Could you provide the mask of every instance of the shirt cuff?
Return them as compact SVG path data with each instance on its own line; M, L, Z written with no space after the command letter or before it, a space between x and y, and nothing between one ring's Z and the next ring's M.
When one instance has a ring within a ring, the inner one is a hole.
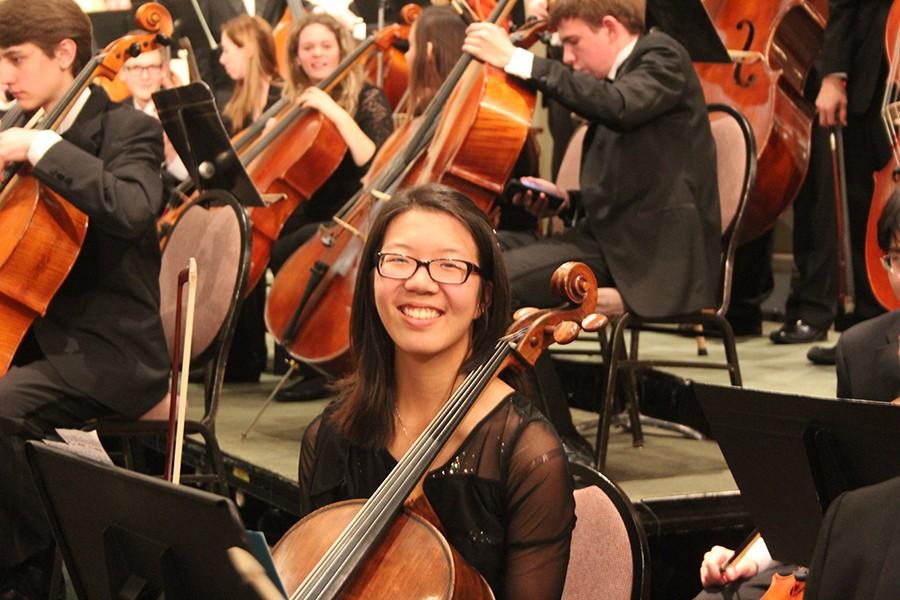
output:
M504 70L507 73L522 79L530 79L533 67L534 54L522 48L515 48L511 57Z
M46 130L38 133L32 141L27 152L27 158L29 163L34 167L39 162L50 148L63 139L60 135L52 131Z

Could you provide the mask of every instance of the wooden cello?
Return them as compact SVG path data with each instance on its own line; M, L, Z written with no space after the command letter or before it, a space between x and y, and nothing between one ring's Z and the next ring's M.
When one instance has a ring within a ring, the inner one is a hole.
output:
M708 103L717 102L737 107L746 115L756 137L758 163L757 178L742 224L742 239L750 240L769 230L797 193L806 175L809 160L811 132L815 114L813 104L803 97L809 71L822 46L828 4L823 0L773 0L762 2L747 2L743 0L704 0L704 4L720 36L735 60L734 64L694 63Z
M0 376L5 374L18 347L35 318L44 315L51 300L68 275L79 253L87 232L88 217L58 194L38 182L27 166L21 164L14 167L0 185L0 223L4 232L0 246L0 321L3 325L0 335ZM129 58L168 43L172 30L172 18L161 4L149 3L140 7L136 14L137 26L148 33L126 36L111 43L82 69L67 92L37 128L51 130L57 128L86 88L98 75L113 78Z
M517 312L509 334L497 342L493 356L470 373L369 499L340 502L316 510L292 527L275 547L273 555L277 569L291 599L370 598L467 598L493 598L491 591L477 572L465 563L448 544L432 522L435 518L424 495L412 494L469 409L490 381L505 367L520 364L533 364L544 348L554 342L564 343L576 338L581 328L598 330L607 324L606 317L595 314L597 287L593 273L582 263L566 263L554 273L551 285L556 294L569 298L570 304L562 309L523 309Z
M888 17L885 33L885 42L889 66L889 72L882 107L882 116L892 151L891 157L887 164L874 175L874 189L866 227L865 256L868 279L874 294L879 303L890 311L900 308L900 301L892 291L887 272L881 267L880 258L882 253L877 240L877 223L890 196L897 189L900 182L900 91L900 20L900 2L895 0L892 4Z
M473 62L470 56L463 55L416 125L399 131L386 143L373 163L364 188L335 217L332 224L322 228L283 265L271 287L266 308L266 327L291 355L329 374L338 375L345 369L349 342L348 320L358 257L367 225L385 196L402 187L436 181L450 185L468 196L486 212L492 211L494 198L500 193L526 138L534 106L534 94L497 69ZM497 4L490 19L495 20L511 9L513 3L505 0Z

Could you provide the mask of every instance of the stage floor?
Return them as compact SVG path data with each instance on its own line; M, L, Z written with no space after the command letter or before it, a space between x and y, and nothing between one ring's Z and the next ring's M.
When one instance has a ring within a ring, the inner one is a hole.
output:
M606 473L622 487L643 513L643 519L665 529L682 529L701 519L707 528L711 521L721 520L723 526L747 518L741 508L736 487L716 443L710 440L696 441L648 426L643 447L633 448L630 434L620 428L613 428ZM217 435L226 457L229 479L240 489L290 513L297 512L297 470L300 440L306 426L324 407L328 400L290 403L273 402L246 438L241 435L279 379L265 373L258 384L226 384L217 421ZM773 345L766 334L778 325L774 323L765 323L765 336L738 339L738 352L745 387L833 397L835 386L834 368L811 365L805 357L808 345ZM653 333L642 333L641 357L677 358L696 357L694 339ZM671 369L678 375L699 381L728 384L726 372L706 369ZM596 414L572 408L574 422L588 439L593 440L596 429ZM722 360L723 352L721 341L708 339L709 361ZM596 341L578 341L585 347L595 348ZM827 343L834 343L838 334L831 332ZM200 394L197 388L192 397L199 403Z

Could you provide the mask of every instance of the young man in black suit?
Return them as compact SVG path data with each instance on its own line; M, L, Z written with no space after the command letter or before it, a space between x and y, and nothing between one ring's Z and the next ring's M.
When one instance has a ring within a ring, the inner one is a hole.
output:
M506 251L505 258L516 303L526 306L549 306L559 301L549 294L548 283L553 271L566 260L579 260L591 266L601 286L617 287L627 308L645 316L666 316L714 306L719 281L720 227L715 151L702 90L686 49L662 32L644 33L644 0L557 0L550 11L550 19L563 45L563 64L513 47L505 33L493 24L480 23L469 26L463 49L482 61L503 68L588 120L578 192L562 190L542 179L539 184L565 200L557 211L548 211L545 194L524 198L532 211L542 215L565 211L574 203L582 204L586 217L576 226L558 235ZM545 365L541 385L551 419L565 438L573 433L565 403L554 389Z
M42 597L48 578L51 535L23 453L25 440L52 437L56 427L79 427L92 418L120 416L134 420L159 403L166 394L169 358L159 311L159 283L160 254L154 222L163 202L160 166L163 159L162 131L158 122L143 113L112 103L102 89L93 86L82 94L59 129L60 133L13 128L0 132L0 169L11 163L22 163L40 183L60 195L89 217L86 237L72 269L50 302L45 315L36 319L19 346L10 370L0 378L0 557L0 598ZM0 3L0 78L26 111L53 110L91 55L91 25L74 0L5 0Z

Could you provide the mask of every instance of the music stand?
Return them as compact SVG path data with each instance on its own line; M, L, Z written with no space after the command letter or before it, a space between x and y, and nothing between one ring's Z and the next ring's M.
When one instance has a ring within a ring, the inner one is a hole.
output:
M198 598L226 598L258 600L259 596L236 572L227 555L227 549L235 546L248 551L248 542L235 506L227 498L92 461L39 442L26 443L26 454L46 512L78 597L82 600L149 599L165 595L166 600L192 600Z
M823 515L831 501L842 492L881 482L900 475L900 408L883 402L819 398L694 383L693 388L741 493L741 497L774 558L787 563L809 565Z
M688 50L691 60L697 62L732 63L731 59L705 8L700 0L648 0L646 19L648 27L655 26L675 39Z
M209 87L202 80L179 87L157 91L152 96L161 122L172 144L184 163L196 187L201 191L217 189L231 193L244 206L262 206L263 202L258 191L246 172L227 135Z

